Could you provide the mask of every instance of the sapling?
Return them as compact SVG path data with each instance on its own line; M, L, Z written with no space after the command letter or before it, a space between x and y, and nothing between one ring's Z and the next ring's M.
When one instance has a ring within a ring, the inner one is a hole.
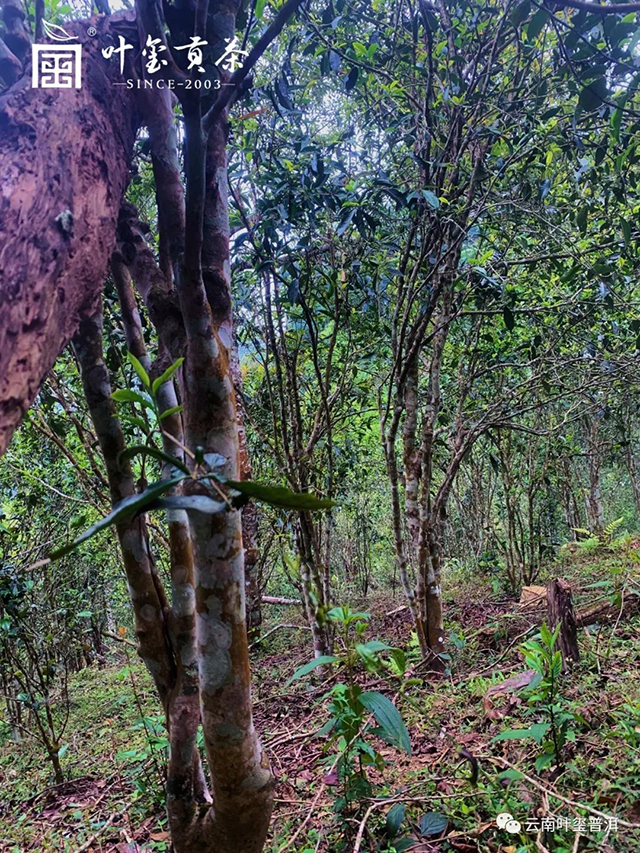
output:
M317 667L333 664L340 679L322 699L328 699L329 718L318 732L318 736L328 735L331 752L324 762L334 768L335 780L342 785L342 796L336 799L335 808L340 812L347 810L353 804L371 796L373 790L366 770L372 767L382 772L385 765L384 759L371 740L369 735L375 735L410 754L411 750L409 734L400 714L393 702L383 694L375 691L363 691L356 679L357 667L361 662L368 671L385 678L385 670L403 677L405 669L404 653L376 640L364 643L369 614L351 611L348 606L334 607L327 614L327 619L335 625L339 650L337 654L318 657L299 668L290 679L289 683L309 673ZM382 655L389 655L389 660L385 661Z
M540 714L543 719L531 725L529 729L512 729L501 732L493 741L533 738L542 747L542 751L535 761L535 767L538 772L553 765L557 768L562 767L566 742L575 740L575 732L570 726L575 720L575 715L568 710L567 701L561 691L562 655L556 645L560 629L559 624L552 633L547 625L543 623L540 630L539 638L534 638L522 644L520 649L529 668L534 670L535 674L528 686L528 704Z

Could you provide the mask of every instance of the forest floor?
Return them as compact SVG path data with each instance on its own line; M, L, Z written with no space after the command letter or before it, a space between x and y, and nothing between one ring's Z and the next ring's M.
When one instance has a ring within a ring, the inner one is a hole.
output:
M407 610L398 610L402 603L379 595L357 605L373 614L366 639L378 638L406 650L417 682L407 691L413 702L397 700L411 736L411 756L377 741L387 766L370 774L376 799L367 799L347 813L336 814L334 804L340 795L325 737L314 736L329 716L323 698L332 681L309 678L286 684L297 667L310 659L307 631L286 626L274 632L252 653L256 723L276 773L276 804L268 852L327 853L331 851L401 851L411 838L417 853L514 853L640 851L640 616L613 618L580 631L581 661L561 679L559 710L570 715L576 739L565 744L561 768L536 772L533 764L541 749L533 739L492 741L503 730L526 729L539 718L523 692L486 692L527 669L518 645L535 634L542 617L535 608L524 611L515 601L493 591L490 576L465 581L449 578L446 615L451 655L447 674L425 673L421 667ZM141 665L118 650L107 667L87 669L74 675L64 766L69 782L52 788L49 767L36 743L0 743L0 850L7 853L38 851L134 853L170 850L160 786L166 740L150 683ZM636 541L622 550L567 553L549 567L541 580L560 575L572 582L578 609L619 588L628 599L640 586ZM397 802L406 806L403 824L392 843L388 813ZM301 624L292 609L271 614L264 632L279 624ZM364 687L395 695L376 674L362 672L358 677ZM497 826L496 817L505 811L522 825L514 834ZM478 762L478 782L470 781L471 756Z

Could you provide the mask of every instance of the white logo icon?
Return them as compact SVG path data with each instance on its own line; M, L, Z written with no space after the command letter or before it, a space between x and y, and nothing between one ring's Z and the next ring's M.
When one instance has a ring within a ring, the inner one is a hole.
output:
M81 89L81 44L34 44L32 51L32 88L67 89ZM67 42L75 38L62 27L43 21L44 32L51 39L58 42Z
M504 812L497 815L496 822L499 828L505 830L511 834L518 834L521 830L521 823L513 818L512 814Z
M55 41L63 42L72 41L74 36L70 35L64 28L58 25L49 23L45 20L42 21L45 35Z

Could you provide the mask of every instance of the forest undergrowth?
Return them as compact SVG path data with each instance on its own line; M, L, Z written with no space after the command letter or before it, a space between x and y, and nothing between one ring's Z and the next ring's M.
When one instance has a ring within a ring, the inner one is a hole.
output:
M536 604L526 608L497 588L491 577L451 580L446 604L449 624L445 672L430 672L421 661L408 611L399 600L377 595L351 605L368 614L365 637L404 651L407 667L403 686L394 689L394 676L354 666L354 678L363 690L380 692L396 700L411 739L410 755L368 732L366 738L383 759L366 768L367 796L344 797L344 779L335 770L335 744L326 732L327 694L342 677L339 670L288 682L296 668L311 659L309 634L292 608L274 608L263 628L264 642L252 649L255 719L276 774L276 808L267 849L273 852L400 851L519 853L526 851L632 851L640 848L640 687L637 676L640 615L627 616L622 603L635 595L640 584L635 540L613 549L573 545L545 569L545 580L560 575L571 582L578 612L609 596L620 604L618 613L579 630L580 661L559 677L553 705L558 728L567 717L559 762L545 762L545 697L527 679L533 646L545 648L538 636L544 614ZM112 851L118 853L171 850L162 801L157 798L168 744L149 677L124 636L105 667L89 667L74 675L67 750L62 758L67 782L53 787L49 769L35 745L26 741L18 746L6 736L0 748L0 848L4 851Z

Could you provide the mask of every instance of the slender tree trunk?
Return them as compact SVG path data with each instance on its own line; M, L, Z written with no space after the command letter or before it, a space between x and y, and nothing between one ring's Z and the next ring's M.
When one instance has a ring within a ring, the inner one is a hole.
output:
M208 821L195 817L190 832L182 832L181 814L171 815L173 841L179 853L199 849L194 841L211 844L218 853L257 853L263 849L273 804L273 778L253 724L250 694L248 647L245 614L244 554L240 511L232 509L213 515L192 513L191 527L195 561L195 613L203 733L213 782L215 810ZM231 367L233 340L229 278L229 238L226 155L226 116L214 125L207 143L202 131L200 114L187 112L185 117L187 178L185 250L178 291L186 338L184 401L185 440L189 448L203 447L204 462L221 475L236 479L240 471L240 452L235 397ZM233 35L233 16L227 21L230 39ZM203 487L193 481L191 490L198 494Z
M259 638L262 620L260 579L258 575L259 565L258 537L259 527L259 515L257 505L252 500L242 508L242 533L244 552L245 576L246 618L249 643L254 642ZM233 346L231 368L236 396L236 410L238 429L239 453L239 472L241 480L250 480L252 476L252 469L247 440L244 407L242 399L242 383L237 346Z
M640 515L640 482L638 475L636 457L634 449L631 429L629 428L625 437L625 444L624 453L634 498L634 502L637 514Z
M574 473L572 470L571 463L568 457L564 457L563 462L563 474L561 482L561 489L563 508L568 531L572 541L576 541L578 535L576 531L581 525L578 503L573 487Z
M175 682L174 662L171 654L167 620L169 607L161 587L156 579L144 516L120 522L116 527L133 607L140 654L153 678L165 710L168 696ZM83 385L90 413L104 457L113 505L136 493L133 471L128 463L119 461L119 455L125 448L124 438L111 396L111 385L102 350L102 313L96 313L93 317L83 320L74 341L74 347L81 369Z
M602 449L600 442L600 435L598 415L597 413L585 419L586 453L586 459L588 479L588 489L586 497L586 509L589 529L596 535L600 535L604 527L604 510L601 489Z

